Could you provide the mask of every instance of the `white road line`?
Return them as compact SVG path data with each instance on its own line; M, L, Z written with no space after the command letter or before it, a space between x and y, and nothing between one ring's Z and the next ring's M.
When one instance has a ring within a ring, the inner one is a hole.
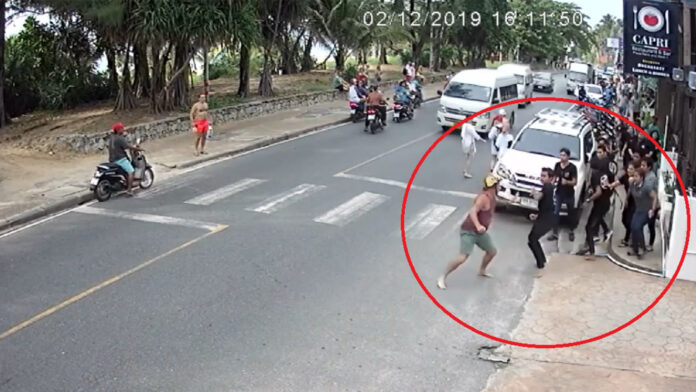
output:
M186 204L206 206L228 197L235 194L243 191L265 182L266 180L247 178L217 189L208 193L206 193L185 201Z
M310 195L325 188L326 187L322 185L306 184L302 184L290 190L271 197L265 200L259 205L253 208L249 208L246 210L250 211L270 214L279 210Z
M30 228L52 220L73 211L78 208L96 203L96 201L91 201L83 205L75 207L53 214L52 214L28 224L24 225L1 234L0 239L20 232Z
M417 240L421 240L427 237L431 232L451 215L456 209L456 207L446 205L430 204L414 217L410 221L405 227L406 237Z
M136 193L135 196L136 198L145 199L153 199L154 197L173 190L179 189L186 186L193 181L193 178L187 177L181 177L177 176L175 177L170 177L171 179L166 181L161 185L155 185L150 189L140 193Z
M341 227L355 220L366 213L388 200L388 196L368 192L364 192L337 207L314 219L315 222L335 225Z
M204 222L165 216L126 212L122 211L117 211L85 206L84 206L73 210L76 212L87 214L106 216L145 222L164 224L188 227L202 229L211 231L218 229L221 225L213 223Z
M383 157L399 150L406 147L431 137L440 132L432 132L416 139L410 141L378 155L363 162L344 170L337 174L344 174L377 160Z
M408 184L404 182L373 177L355 175L343 173L339 173L333 176L338 177L351 179L370 182L398 187L406 190ZM446 195L454 196L462 198L476 199L477 195L472 193L456 191L444 190L418 186L419 185L412 185L411 189Z

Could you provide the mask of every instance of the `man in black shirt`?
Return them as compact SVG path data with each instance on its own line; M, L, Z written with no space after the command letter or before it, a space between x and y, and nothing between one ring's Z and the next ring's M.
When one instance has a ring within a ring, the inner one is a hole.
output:
M552 241L557 240L560 221L560 214L561 206L565 203L567 212L570 229L569 240L574 242L574 230L577 225L576 211L575 206L575 186L577 183L577 169L575 165L569 161L570 157L570 150L563 147L560 151L560 161L554 166L554 177L556 185L556 190L554 200L554 222L553 233L548 239Z
M598 148L598 156L600 160L595 161L592 166L591 182L592 194L585 202L586 204L593 203L593 204L586 226L586 248L577 253L580 255L585 255L587 260L594 260L595 251L594 238L597 234L602 221L611 208L611 199L615 187L621 184L613 178L615 177L602 165L603 160L606 159L606 149L600 146Z
M546 260L543 250L538 240L552 229L555 221L554 216L554 188L553 184L554 176L553 170L549 168L543 168L541 174L542 190L533 194L534 198L538 201L538 214L530 214L529 217L534 223L528 237L528 245L532 252L536 260L537 267L540 269L544 268Z
M645 137L645 136L642 132L638 132L638 140L636 144L637 150L641 157L641 158L648 159L655 161L655 151L656 149L653 143Z

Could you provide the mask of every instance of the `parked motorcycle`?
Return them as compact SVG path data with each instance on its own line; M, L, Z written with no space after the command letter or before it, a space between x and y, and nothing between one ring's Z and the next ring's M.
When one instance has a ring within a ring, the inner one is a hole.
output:
M120 166L115 163L103 163L98 165L93 177L90 182L90 190L94 192L95 197L100 203L109 200L113 194L127 189L127 174ZM133 186L138 186L142 189L147 189L151 187L154 181L154 173L152 167L148 162L145 155L142 151L132 153L131 163L135 169ZM140 139L137 139L136 145L140 145Z
M364 110L364 105L362 105L362 107L357 103L353 102L349 102L350 110L350 117L352 122L355 123L363 119L365 115Z

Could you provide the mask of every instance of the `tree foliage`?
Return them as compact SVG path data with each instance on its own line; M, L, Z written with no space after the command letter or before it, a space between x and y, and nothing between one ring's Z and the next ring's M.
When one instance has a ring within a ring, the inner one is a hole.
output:
M192 61L210 63L211 77L234 76L239 78L239 97L249 94L249 75L261 75L257 92L263 96L273 95L273 72L280 69L287 73L311 70L323 61L311 57L312 49L318 45L328 48L338 70L344 70L351 55L360 63L375 55L384 64L388 53L435 69L458 63L462 66L480 67L493 58L531 62L556 60L564 57L572 47L576 52L600 54L606 51L606 37L616 35L621 27L618 19L606 15L595 29L591 29L577 4L559 0L189 0L6 0L10 12L33 11L51 14L52 22L44 26L31 19L20 34L7 40L4 71L5 99L13 116L38 108L62 108L104 97L117 97L115 110L127 110L135 106L137 99L148 99L154 113L190 105ZM454 23L433 26L433 13L448 14ZM558 17L564 14L575 22L574 15L582 15L581 22L559 25ZM515 23L505 23L505 15L511 12L517 14ZM97 63L106 58L106 73L97 72ZM557 15L545 25L539 20L542 14ZM379 25L380 15L393 16ZM533 24L529 22L527 14L537 15Z

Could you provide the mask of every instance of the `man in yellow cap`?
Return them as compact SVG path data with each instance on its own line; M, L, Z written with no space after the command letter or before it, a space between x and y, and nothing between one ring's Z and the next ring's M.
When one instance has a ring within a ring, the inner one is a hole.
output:
M442 276L440 276L437 282L437 286L441 289L446 289L446 277L467 260L475 245L485 252L479 272L479 275L485 277L492 277L487 272L487 268L497 253L497 250L493 243L488 231L491 225L496 205L496 196L499 179L492 174L489 174L485 177L483 190L476 198L472 207L469 211L460 229L460 251L458 256L448 264Z

